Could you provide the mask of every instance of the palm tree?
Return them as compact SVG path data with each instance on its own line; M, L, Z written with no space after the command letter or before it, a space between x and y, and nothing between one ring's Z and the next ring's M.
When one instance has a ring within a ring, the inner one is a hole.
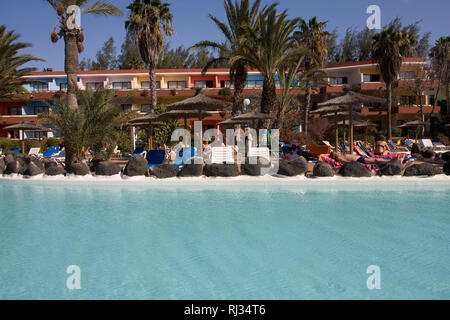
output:
M316 88L320 86L328 85L328 74L322 69L318 66L313 64L304 68L303 72L299 73L298 80L298 86L305 92L305 96L304 113L303 112L304 120L303 122L304 124L303 130L306 134L308 131L309 109L311 102L311 94L312 88Z
M245 49L234 55L230 60L231 65L240 62L245 63L261 72L264 77L263 88L261 100L261 112L265 113L269 113L274 109L276 102L276 91L275 74L280 66L286 65L287 61L297 60L301 57L307 55L307 49L295 47L293 33L299 21L299 18L291 20L287 18L287 9L279 14L276 10L276 4L262 11L258 17L255 26L255 30L247 28L248 32L247 39L244 44Z
M282 65L279 67L277 72L280 84L281 93L278 97L278 107L276 119L278 129L282 129L284 120L284 116L287 110L296 96L292 91L294 87L298 86L298 79L299 75L298 73L302 63L304 62L304 57L301 57L300 59L292 61L287 61L286 65Z
M311 102L311 91L312 87L310 85L315 78L322 73L316 72L318 67L323 67L323 64L327 61L328 55L327 43L329 35L331 34L323 30L328 22L319 22L317 17L313 17L307 22L301 18L299 26L300 31L295 32L294 35L299 46L306 48L312 53L312 57L305 58L305 72L306 80L310 77L310 81L305 81L306 86L304 87L305 93L304 120L304 132L308 133L308 126L309 110ZM324 77L327 77L325 73Z
M231 0L224 0L224 6L227 18L228 24L220 21L215 17L210 14L208 16L216 25L221 31L225 37L226 41L222 43L207 41L202 41L195 44L189 49L206 48L211 48L219 50L220 56L209 61L203 68L203 74L211 67L219 63L223 62L230 65L230 78L233 82L234 86L234 99L232 111L233 116L243 112L244 91L247 79L249 66L246 62L238 60L232 65L229 60L235 55L245 51L246 49L243 45L247 39L248 29L249 28L254 30L259 10L261 0L256 0L251 7L249 0L243 0L239 3Z
M73 13L69 14L66 12L67 8L73 5L80 7L81 14L110 15L118 16L122 15L121 10L115 5L105 1L98 0L93 3L87 4L88 0L44 0L49 3L59 16L59 18L51 35L51 39L54 43L58 41L60 37L64 37L65 49L65 71L67 75L68 86L67 87L67 97L69 106L74 109L78 109L78 105L76 96L77 86L77 78L79 67L78 54L84 50L82 43L84 39L83 29L79 28L71 28L68 23L72 18ZM59 32L56 31L59 24Z
M104 143L114 145L115 133L115 127L120 118L119 108L111 103L115 95L113 90L108 90L100 88L95 91L89 89L84 91L78 91L77 98L80 99L80 109L72 109L67 100L61 99L57 100L52 104L48 104L50 112L39 114L38 119L52 123L61 133L64 139L66 154L66 166L76 161L81 162L83 155L83 148L90 147L94 155L94 159L98 159Z
M450 67L450 36L446 37L442 37L437 40L434 47L431 48L430 52L430 56L431 62L435 76L438 80L438 85L437 90L434 101L433 110L430 117L434 111L434 109L437 105L439 92L442 85L443 84L446 90L447 112L448 116L450 113L449 97Z
M169 4L163 3L159 0L135 0L126 8L130 10L128 17L129 20L125 22L125 27L129 33L133 36L139 49L140 55L145 64L148 66L150 80L151 104L154 108L157 104L156 85L156 68L161 58L165 45L165 36L171 36L173 33L173 28L172 21L173 17L169 9Z
M417 41L411 34L397 30L392 25L388 28L385 28L373 37L372 48L372 58L377 61L383 80L386 84L387 104L387 135L388 139L392 139L392 125L391 121L392 107L392 83L397 80L402 65L403 57L409 53L412 47Z
M0 28L0 100L11 99L17 96L26 94L27 92L23 85L31 82L21 80L24 76L36 70L36 68L29 68L31 67L21 68L24 64L33 61L45 61L26 54L19 54L18 51L27 48L31 47L31 44L18 42L14 42L21 36L13 31L7 31L5 26L3 24Z

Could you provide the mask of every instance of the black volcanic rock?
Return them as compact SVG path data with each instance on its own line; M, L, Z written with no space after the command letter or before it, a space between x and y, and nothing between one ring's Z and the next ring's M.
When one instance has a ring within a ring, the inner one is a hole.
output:
M344 177L371 177L372 175L370 171L362 164L358 162L354 161L352 162L344 163L340 169L339 174Z

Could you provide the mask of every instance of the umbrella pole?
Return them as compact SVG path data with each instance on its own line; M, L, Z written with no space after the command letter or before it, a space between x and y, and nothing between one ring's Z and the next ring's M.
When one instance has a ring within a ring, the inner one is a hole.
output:
M25 139L24 134L24 132L26 131L22 130L22 153L25 154L24 139Z
M152 124L149 124L148 129L148 140L149 150L153 150L152 139Z
M338 123L337 110L335 113L335 150L337 153L339 149L338 148L339 138Z
M346 153L345 145L346 141L346 120L344 116L343 123L343 142L344 146L343 153Z
M350 154L353 154L353 120L352 111L353 107L351 105L349 108L350 121L349 126L349 137L350 141L349 142Z
M202 125L201 124L200 137L200 154L202 161L203 164L203 134L202 130L203 132L202 115L202 111L203 110L199 109L199 119Z

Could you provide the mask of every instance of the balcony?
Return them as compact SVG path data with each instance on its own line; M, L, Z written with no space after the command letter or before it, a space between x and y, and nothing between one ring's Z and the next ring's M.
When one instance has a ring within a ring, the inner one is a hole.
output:
M329 93L340 93L344 92L343 90L343 86L345 85L334 85L330 86L325 86L321 88L320 89L320 93L324 94Z
M361 90L386 90L386 84L382 82L362 82L361 85Z

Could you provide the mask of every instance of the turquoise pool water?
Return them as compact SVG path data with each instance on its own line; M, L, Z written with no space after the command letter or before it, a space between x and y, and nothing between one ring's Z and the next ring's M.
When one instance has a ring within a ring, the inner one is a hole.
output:
M214 184L164 183L139 181L119 183L72 181L17 181L0 179L0 299L420 299L450 299L450 181L441 179L433 183L425 179L410 183L399 180L379 181L331 180L319 183L302 180L272 180L258 184L236 181L227 185ZM81 290L68 290L66 268L75 264L81 269ZM369 265L378 265L381 271L381 290L369 290L366 283L369 276L366 272Z

